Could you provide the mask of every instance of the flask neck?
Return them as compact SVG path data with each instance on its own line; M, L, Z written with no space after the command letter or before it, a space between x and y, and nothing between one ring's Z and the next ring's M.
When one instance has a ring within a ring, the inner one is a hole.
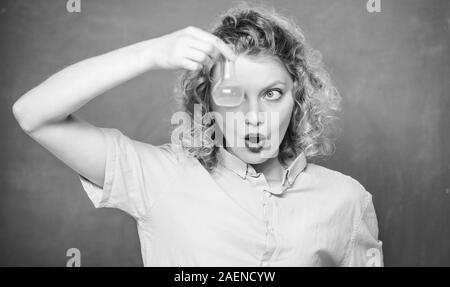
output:
M223 78L225 79L229 79L234 75L233 62L230 61L226 59L223 64Z

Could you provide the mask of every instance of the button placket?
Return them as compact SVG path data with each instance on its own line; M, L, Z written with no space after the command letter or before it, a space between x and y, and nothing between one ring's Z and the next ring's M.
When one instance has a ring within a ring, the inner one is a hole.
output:
M268 189L264 189L262 202L263 206L263 214L264 220L266 227L266 231L265 248L262 259L261 264L267 264L267 267L271 258L276 248L276 239L274 231L273 222L273 210L272 195Z
M265 234L265 245L261 260L260 262L261 266L270 266L270 260L274 253L277 249L277 239L275 235L274 222L274 208L273 195L270 190L270 188L263 174L259 173L255 174L249 175L248 179L262 192L261 196L262 196L263 219L265 226L266 231Z

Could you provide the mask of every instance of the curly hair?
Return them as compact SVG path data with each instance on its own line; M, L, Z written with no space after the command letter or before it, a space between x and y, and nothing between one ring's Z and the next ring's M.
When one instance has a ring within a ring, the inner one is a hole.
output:
M288 128L279 148L278 158L282 164L286 164L288 158L292 158L303 152L308 159L329 156L334 152L334 137L336 114L340 109L341 97L331 81L322 61L320 52L311 48L306 42L304 34L294 21L278 14L275 10L260 6L250 6L244 2L221 15L219 23L215 25L212 33L231 46L237 54L251 57L266 56L275 57L283 64L293 80L299 83L294 87L293 94L295 103ZM214 169L217 163L217 147L214 142L214 119L205 116L211 113L210 98L213 67L204 66L200 71L185 71L178 79L175 89L177 98L182 110L188 114L193 125L186 126L185 138L181 140L183 149L191 156L196 157L203 166L210 172ZM195 109L195 106L201 106L201 110Z

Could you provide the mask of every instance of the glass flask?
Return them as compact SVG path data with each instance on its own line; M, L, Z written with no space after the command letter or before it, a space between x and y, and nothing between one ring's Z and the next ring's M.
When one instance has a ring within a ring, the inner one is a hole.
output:
M239 106L242 102L244 98L244 91L243 89L236 80L235 73L234 62L227 59L223 59L225 60L219 62L220 74L221 77L214 87L212 92L212 96L215 103L220 106L229 107L234 107Z

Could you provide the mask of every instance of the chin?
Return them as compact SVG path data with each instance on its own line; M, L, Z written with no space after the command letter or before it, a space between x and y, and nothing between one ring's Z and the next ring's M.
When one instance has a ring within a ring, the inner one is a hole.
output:
M278 154L279 149L278 148L265 150L262 150L258 152L253 152L249 150L249 149L245 147L240 147L242 148L231 148L232 153L234 154L243 161L249 164L259 164L264 162L271 158L276 157Z

